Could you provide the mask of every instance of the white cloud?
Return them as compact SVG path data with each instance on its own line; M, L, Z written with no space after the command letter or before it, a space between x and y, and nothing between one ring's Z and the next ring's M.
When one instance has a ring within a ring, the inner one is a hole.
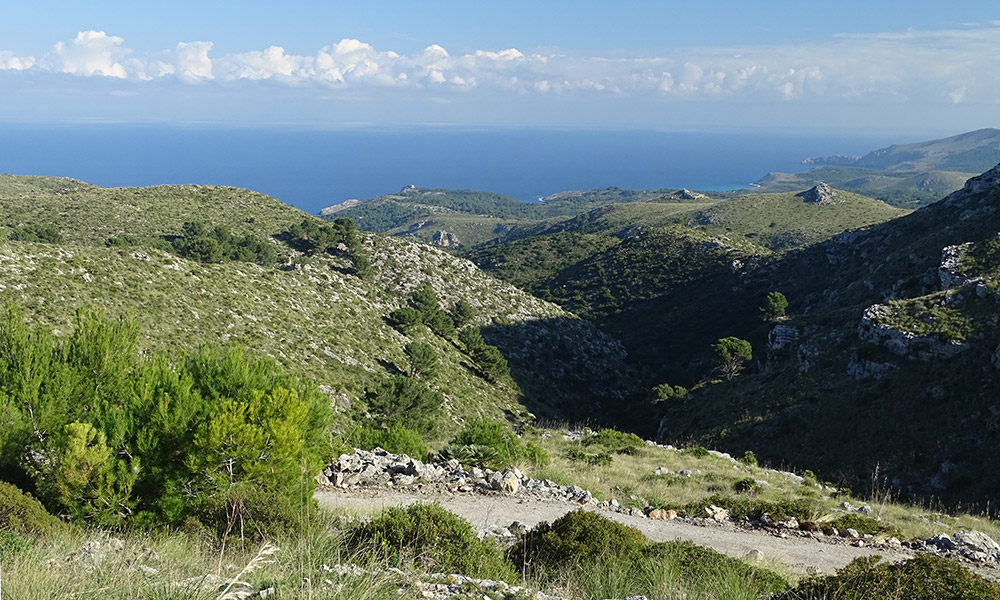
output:
M191 81L213 78L213 63L208 54L214 44L210 42L197 41L193 42L180 42L172 53L175 66L175 72L183 79Z
M124 40L116 36L109 36L103 31L91 31L79 32L70 43L58 42L54 47L52 55L52 63L57 71L85 76L100 75L121 78L127 77L125 68L120 61L131 52L122 46Z
M34 65L35 61L33 57L18 57L13 52L7 51L0 51L0 70L24 70L30 68Z
M514 48L453 54L438 44L408 55L376 48L361 40L346 38L306 55L290 54L281 46L211 57L211 41L182 42L172 49L151 55L134 57L121 38L98 31L80 32L72 41L57 43L52 53L38 61L0 51L0 70L31 68L87 76L95 75L143 80L175 77L183 83L273 79L285 84L343 89L369 86L413 89L481 89L520 94L560 94L649 95L659 98L740 97L761 100L832 99L880 97L931 99L938 102L995 102L1000 100L1000 80L989 75L1000 71L1000 23L951 30L890 32L864 35L843 35L807 43L728 47L694 47L652 57L608 57L561 53L551 50L526 53Z

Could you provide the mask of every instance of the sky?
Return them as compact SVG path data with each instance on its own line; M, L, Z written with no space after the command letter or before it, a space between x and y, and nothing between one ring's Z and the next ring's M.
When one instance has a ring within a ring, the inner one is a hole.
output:
M478 2L392 0L363 2L242 1L88 2L38 0L4 7L0 21L0 121L33 123L120 122L304 127L515 126L688 129L806 129L820 131L903 131L947 134L994 126L1000 105L1000 6L994 1L931 2L856 0L820 3L797 0L675 0L616 2L577 0Z

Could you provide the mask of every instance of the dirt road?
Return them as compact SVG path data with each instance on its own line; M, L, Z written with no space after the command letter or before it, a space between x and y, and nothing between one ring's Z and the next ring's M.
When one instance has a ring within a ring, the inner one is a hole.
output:
M858 557L877 554L894 561L913 557L909 553L881 549L861 548L839 543L826 543L810 538L789 537L783 538L765 532L743 531L730 526L701 526L690 522L654 520L587 507L595 512L640 530L652 541L687 540L740 559L755 549L760 552L765 563L779 564L798 574L831 573ZM516 520L531 528L542 520L550 522L580 506L567 502L528 500L507 496L455 495L423 495L381 490L377 492L317 492L316 497L323 506L364 514L375 512L393 506L403 506L419 502L434 502L469 521L477 530L495 526L507 527Z

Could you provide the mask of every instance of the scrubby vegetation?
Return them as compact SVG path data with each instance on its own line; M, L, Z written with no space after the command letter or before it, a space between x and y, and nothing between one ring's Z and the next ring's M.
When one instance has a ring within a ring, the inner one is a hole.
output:
M413 564L430 573L460 573L475 577L504 580L511 582L518 581L516 571L506 562L499 548L494 542L478 540L469 523L435 504L419 504L404 508L393 508L352 530L349 535L349 546L371 554L379 561L395 568Z
M75 522L110 526L179 524L192 517L222 533L234 530L250 535L276 524L294 527L300 499L314 487L312 476L329 456L330 445L324 438L331 419L328 400L312 383L289 374L270 361L248 359L235 345L222 349L207 346L192 354L142 356L137 353L138 327L127 319L114 320L93 309L80 309L72 333L61 340L42 327L28 328L20 307L7 305L0 316L0 462L8 476L30 483L51 511Z
M794 588L774 596L774 600L864 600L876 598L887 600L986 600L1000 598L1000 584L988 581L969 572L954 562L944 558L923 554L911 560L895 564L881 561L879 557L858 558L835 575L805 579Z
M181 235L174 238L170 245L173 251L181 257L204 263L219 263L226 260L257 263L263 266L272 266L276 260L276 251L272 245L252 233L247 233L239 237L231 233L227 227L219 225L211 227L200 221L189 221L184 224ZM107 241L109 247L134 245L135 238L128 236L118 236Z
M622 597L639 594L654 598L674 597L680 594L698 596L754 599L787 588L785 580L775 573L755 567L705 548L682 542L651 543L638 531L590 512L577 510L549 524L541 524L527 534L509 551L509 559L530 577L551 585L568 587L576 596L599 598Z

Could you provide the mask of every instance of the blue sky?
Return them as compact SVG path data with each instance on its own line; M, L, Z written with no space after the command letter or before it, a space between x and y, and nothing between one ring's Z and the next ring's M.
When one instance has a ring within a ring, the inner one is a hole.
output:
M365 2L194 2L182 0L168 3L116 2L33 2L4 7L0 35L0 120L33 122L118 121L318 126L497 125L684 128L689 129L742 128L881 129L948 133L994 125L1000 98L1000 9L995 2L837 2L767 1L507 2L379 1Z

